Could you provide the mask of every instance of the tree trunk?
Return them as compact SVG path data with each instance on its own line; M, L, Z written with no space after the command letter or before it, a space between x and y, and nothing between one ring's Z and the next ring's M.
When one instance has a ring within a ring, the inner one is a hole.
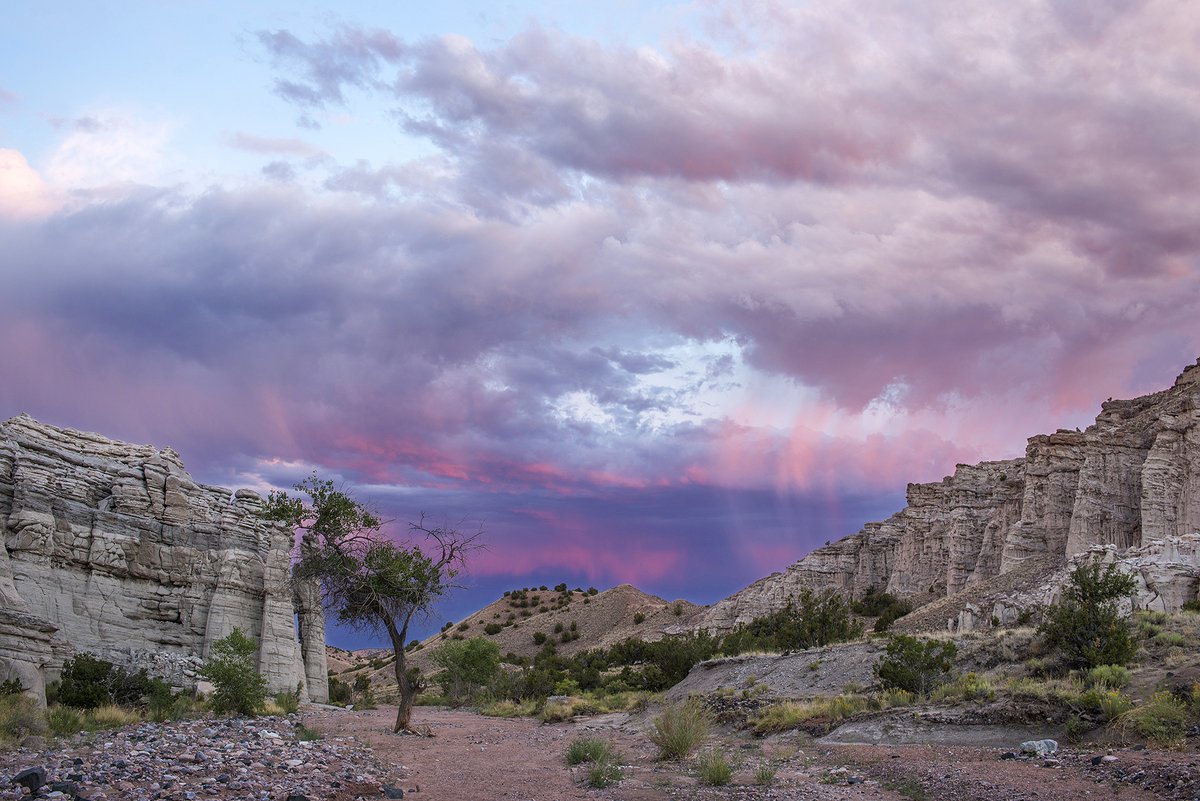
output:
M394 670L400 694L397 716L394 728L394 733L410 730L411 714L415 695L415 691L408 679L406 667L406 655L404 638L407 630L407 624L401 630L397 630L393 622L388 619L387 628L392 644L394 655Z

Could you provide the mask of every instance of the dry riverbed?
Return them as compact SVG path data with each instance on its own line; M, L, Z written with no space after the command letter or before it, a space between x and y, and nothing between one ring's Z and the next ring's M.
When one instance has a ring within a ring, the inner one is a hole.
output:
M1079 799L1200 799L1200 758L1193 748L1182 752L1064 750L1047 759L1004 759L1015 747L826 745L794 732L761 739L726 730L716 733L706 747L720 749L736 767L731 786L702 787L691 763L660 763L646 735L647 719L618 714L546 726L530 719L486 718L461 709L417 708L414 724L429 727L434 737L396 736L389 731L395 708L374 711L306 710L299 718L323 738L307 745L296 741L294 720L272 718L247 721L197 721L165 725L145 724L83 738L58 747L0 754L5 780L27 767L45 767L50 781L73 782L85 798L177 800L226 799L285 800L290 796L340 801L383 798L386 786L394 797L462 801L508 799L528 801L711 799L849 801L853 799L916 799L1064 801ZM615 788L589 789L583 783L585 769L564 764L566 746L579 735L607 738L620 754L625 777ZM769 787L753 784L754 772L764 764L777 771ZM0 798L27 798L24 790L18 787L0 791Z

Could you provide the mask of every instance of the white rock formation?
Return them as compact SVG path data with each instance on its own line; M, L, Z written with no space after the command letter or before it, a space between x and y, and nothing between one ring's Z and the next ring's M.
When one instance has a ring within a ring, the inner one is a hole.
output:
M1071 557L1085 553L1108 554L1141 578L1140 605L1172 611L1197 596L1200 578L1200 452L1200 361L1184 370L1170 389L1135 399L1105 402L1095 423L1084 432L1063 430L1029 439L1025 458L957 466L954 474L937 483L908 485L907 506L884 522L867 524L860 532L816 550L794 564L711 606L695 627L722 630L779 608L801 589L831 587L856 596L870 586L922 600L964 594L964 602L955 611L951 627L987 625L993 617L1008 623L1025 607L1016 599L994 599L989 617L979 605L990 592L968 593L974 587L1014 589L997 577L1020 573L1027 561L1039 576L1048 558L1063 566L1056 579L1062 581ZM1040 600L1052 588L1041 584L1029 591Z
M46 678L53 678L71 652L90 652L120 664L142 667L149 651L176 665L192 664L206 656L211 645L237 627L260 642L259 667L273 692L304 684L310 700L327 699L323 626L314 624L321 610L297 606L290 578L291 530L260 519L261 497L248 490L231 491L194 483L173 450L120 443L97 435L44 425L23 414L0 425L0 659L0 680L14 675L41 696ZM296 635L296 614L308 621L303 649ZM187 680L183 673L168 678Z

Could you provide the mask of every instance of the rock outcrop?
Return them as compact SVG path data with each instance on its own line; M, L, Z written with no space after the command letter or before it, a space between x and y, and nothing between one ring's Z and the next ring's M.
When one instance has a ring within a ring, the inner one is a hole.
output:
M1170 389L1130 400L1109 400L1087 431L1061 431L1029 438L1025 458L957 466L954 474L937 483L908 485L907 506L884 522L867 524L860 532L816 550L782 572L766 577L707 609L696 627L724 630L778 608L802 589L831 587L855 596L872 587L919 600L971 595L975 599L945 622L955 628L1018 615L1018 606L987 594L990 587L1014 589L999 576L1044 575L1048 564L1066 567L1077 554L1107 555L1141 578L1140 604L1169 611L1196 597L1200 579L1200 386L1200 361L1184 370ZM1034 594L1041 600L1053 587L1043 581Z
M143 667L149 654L167 678L183 684L214 643L238 627L260 642L259 666L272 692L304 685L310 700L327 699L323 627L311 593L294 592L290 578L291 530L260 518L262 499L250 490L233 491L195 483L173 450L117 442L97 435L49 426L22 415L0 425L0 661L0 680L14 676L38 695L72 652L91 652L116 663ZM303 647L296 633L296 615L306 622Z

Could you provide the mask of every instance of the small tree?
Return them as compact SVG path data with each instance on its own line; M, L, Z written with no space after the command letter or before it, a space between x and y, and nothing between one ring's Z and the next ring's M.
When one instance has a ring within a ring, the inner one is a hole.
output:
M900 689L923 696L927 694L943 681L953 665L957 652L957 647L952 641L924 640L906 635L892 637L886 649L886 653L874 667L874 671L881 684L886 688Z
M256 670L255 659L258 649L257 643L236 627L228 636L214 643L209 657L198 673L214 685L214 690L209 700L214 712L221 714L230 712L249 716L257 714L266 704L266 679Z
M268 519L279 521L304 532L293 576L296 580L318 580L326 607L335 611L339 620L347 625L386 633L394 651L393 666L400 694L395 731L408 730L416 691L406 668L406 643L410 624L419 613L428 613L437 599L449 591L480 534L464 535L451 528L427 526L424 519L409 526L410 532L424 541L429 553L413 542L398 544L381 536L382 520L352 497L314 474L294 488L309 497L309 502L281 491L269 493L264 513Z
M432 661L443 670L432 678L441 686L446 697L454 704L471 698L494 681L499 671L500 659L500 648L493 642L478 637L463 641L451 641L438 648L432 655Z
M1090 668L1102 665L1122 665L1131 660L1138 649L1128 620L1121 613L1117 602L1131 596L1137 585L1133 577L1124 573L1113 563L1103 566L1099 561L1079 567L1073 570L1059 602L1046 609L1039 631L1048 646L1059 651L1066 666L1072 668Z

